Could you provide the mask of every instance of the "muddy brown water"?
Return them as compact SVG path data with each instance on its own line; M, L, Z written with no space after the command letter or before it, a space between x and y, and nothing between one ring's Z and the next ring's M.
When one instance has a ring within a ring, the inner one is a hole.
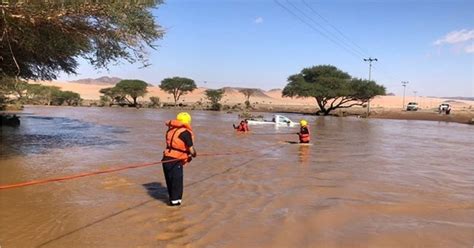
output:
M233 132L230 124L238 122L235 114L196 111L192 113L198 154L249 150L253 152L231 156L197 157L185 170L185 189L183 205L177 208L166 206L167 195L161 167L155 166L49 184L0 191L0 244L2 248L19 247L473 247L474 241L474 127L455 123L320 117L307 117L312 129L312 146L301 146L284 143L296 140L296 128L275 128L271 126L251 126L252 134L241 135ZM160 160L164 141L164 121L173 117L176 111L140 109L41 107L27 107L22 117L20 129L2 128L0 157L0 184L4 184L73 174L121 165ZM289 114L290 119L297 120L302 116Z

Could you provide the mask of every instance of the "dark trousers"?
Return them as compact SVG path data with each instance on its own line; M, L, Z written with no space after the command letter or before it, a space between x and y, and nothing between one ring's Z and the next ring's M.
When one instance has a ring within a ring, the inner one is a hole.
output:
M163 163L163 171L164 173L170 201L177 200L181 200L183 193L183 167L184 161L175 161L173 162L167 162ZM162 161L172 160L175 158L165 156Z

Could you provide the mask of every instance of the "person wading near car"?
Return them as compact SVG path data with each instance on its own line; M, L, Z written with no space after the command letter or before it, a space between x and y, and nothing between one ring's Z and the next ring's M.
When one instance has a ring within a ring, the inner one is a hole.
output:
M185 112L182 112L177 115L176 120L170 120L166 122L168 129L166 133L166 148L163 153L163 170L169 195L170 205L173 206L177 206L181 205L183 190L183 167L193 159L197 155L193 146L194 144L194 137L191 125L191 117L189 113Z
M247 132L249 131L248 122L246 119L244 120L242 120L238 126L236 126L233 124L234 129L239 132Z
M307 121L305 120L301 120L300 123L300 132L297 133L299 137L299 142L302 143L309 143L310 141L310 133Z

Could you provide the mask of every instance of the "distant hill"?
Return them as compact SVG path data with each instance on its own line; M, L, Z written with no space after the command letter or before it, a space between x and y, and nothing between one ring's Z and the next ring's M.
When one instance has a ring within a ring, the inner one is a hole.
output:
M123 79L116 77L112 77L104 76L94 79L90 78L82 79L71 81L69 82L74 83L84 84L93 85L114 85Z
M245 89L247 88L235 87L223 87L225 88L221 88L226 92L224 93L236 93L241 94L238 90ZM266 95L264 90L256 88L254 88L255 92L252 96L253 97L261 97L270 98L270 96Z
M276 89L271 89L266 92L279 92L283 90L279 88L274 88Z
M459 100L463 100L474 101L474 97L440 97L438 98L445 99Z

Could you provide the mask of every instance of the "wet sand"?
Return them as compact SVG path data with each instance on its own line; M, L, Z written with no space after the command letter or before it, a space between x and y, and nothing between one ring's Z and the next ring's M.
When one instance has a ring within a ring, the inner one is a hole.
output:
M420 120L431 121L450 122L454 122L466 124L474 124L474 112L468 111L456 111L451 113L450 115L440 114L434 111L398 111L394 110L390 111L384 110L376 111L371 114L371 118L389 119L408 120Z
M474 212L473 127L454 123L304 116L309 120L313 135L312 146L302 146L283 143L296 140L296 135L284 134L296 129L251 126L253 133L241 135L232 132L231 124L237 122L235 114L192 111L198 154L250 150L254 152L234 156L198 157L185 170L185 189L183 206L177 208L166 206L167 195L161 167L157 166L43 185L0 191L0 246L7 247L314 247L470 247L474 244ZM0 184L72 174L120 165L160 160L165 128L162 122L174 116L174 111L139 109L40 107L26 107L20 129L2 128L2 149L0 155ZM291 119L298 120L302 116L290 114Z

